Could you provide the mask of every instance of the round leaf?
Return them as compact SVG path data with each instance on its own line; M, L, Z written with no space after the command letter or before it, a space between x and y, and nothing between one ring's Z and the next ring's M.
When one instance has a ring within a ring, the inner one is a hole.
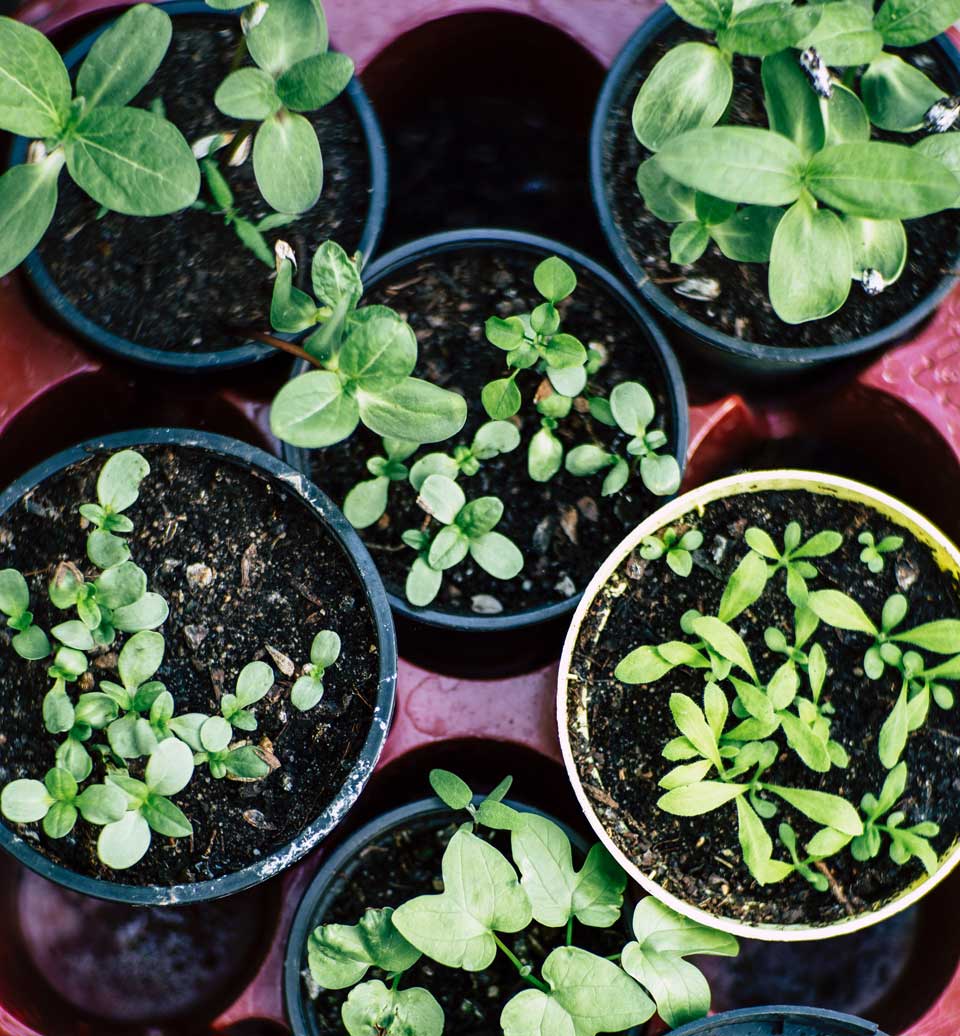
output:
M642 435L654 417L655 407L652 398L646 388L638 382L622 382L614 387L610 395L610 405L613 416L620 428L629 435L634 436Z
M227 116L238 119L261 121L273 115L281 106L273 78L259 68L248 67L237 70L229 74L218 87L214 100L216 107Z
M348 493L344 501L343 508L344 515L355 529L364 529L378 521L387 509L390 478L380 477L370 480L365 480L355 485Z
M112 785L101 784L88 787L76 798L76 805L85 821L100 826L116 822L122 819L126 811L127 797L121 789Z
M151 835L149 826L139 811L126 813L122 819L105 826L99 836L97 846L98 856L105 865L116 870L126 869L134 865L143 857L150 845Z
M356 400L343 394L342 384L336 374L326 371L310 371L288 381L274 399L270 412L271 431L280 439L295 446L315 448L331 445L350 436L359 422L359 412Z
M910 132L922 127L925 115L930 106L943 97L943 91L919 69L896 55L884 53L867 68L861 79L861 94L863 102L872 122L880 128L900 132Z
M310 675L304 675L296 680L291 690L291 704L300 711L305 712L316 706L323 697L324 689L324 683Z
M538 292L551 303L559 302L569 296L576 289L577 281L575 273L565 261L556 256L552 256L541 262L534 270L534 283Z
M354 73L354 62L347 56L334 51L317 54L298 62L281 75L275 87L280 100L289 109L300 112L316 110L328 104L345 90Z
M907 256L907 239L903 224L898 220L871 220L845 215L842 221L850 243L854 278L861 279L868 270L877 270L888 285L897 280L905 267Z
M323 180L323 166L320 147L314 128L308 120L300 115L282 110L263 122L256 133L253 150L254 170L258 185L265 201L278 212L296 214L307 211L315 205L320 196Z
M42 162L17 165L7 170L0 178L0 276L4 276L21 263L33 250L47 229L55 211L58 195L57 182L62 163L62 154L49 156Z
M163 796L171 796L182 790L190 780L194 770L193 754L188 746L175 738L170 738L161 742L151 755L146 767L145 782L151 793Z
M514 578L523 568L523 556L514 543L505 536L494 530L470 541L469 548L471 556L486 572L498 579L506 580Z
M5 16L0 23L0 129L32 138L41 138L56 135L69 113L72 92L67 71L55 47L40 31Z
M360 418L369 429L382 437L404 439L423 444L443 441L458 433L466 421L466 401L458 393L446 390L420 379L409 377L379 395L365 388L359 391L357 397Z
M232 728L229 722L221 716L213 716L206 720L200 730L200 742L205 751L215 753L223 751L229 744L232 738Z
M405 595L410 604L420 607L425 607L433 601L439 591L442 581L442 573L431 568L424 559L418 558L414 561L405 584Z
M657 64L644 82L636 98L632 113L632 125L638 140L651 151L657 152L670 140L696 128L714 126L724 113L733 90L733 75L730 65L717 48L700 43L687 42L672 48Z
M132 691L148 681L157 671L162 663L165 647L165 640L160 634L149 631L137 632L126 642L119 655L117 665L119 674L124 687Z
M7 819L15 823L33 823L43 818L54 801L44 784L37 780L21 779L6 784L0 796L0 810Z
M246 708L259 701L267 694L274 684L274 673L270 666L262 661L252 661L243 667L238 677L236 687L236 697L241 708Z

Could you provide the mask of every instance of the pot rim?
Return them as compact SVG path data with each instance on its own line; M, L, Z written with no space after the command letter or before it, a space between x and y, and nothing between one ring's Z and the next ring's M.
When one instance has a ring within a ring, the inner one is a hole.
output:
M507 245L509 249L537 254L555 254L584 269L615 299L622 304L638 326L659 366L668 400L667 407L675 438L672 454L677 459L682 475L685 470L690 427L687 392L682 372L674 352L656 322L616 276L596 261L576 249L561 242L530 232L485 227L440 232L415 239L377 258L364 273L365 292L404 266L429 255L476 248L493 249ZM484 634L526 629L572 615L581 596L580 592L566 600L502 615L482 616L456 613L430 606L420 608L410 605L402 596L386 591L393 612L411 622L449 631ZM283 456L290 466L309 474L309 449L283 444ZM308 369L304 360L294 362L290 378Z
M608 71L594 112L590 135L590 188L594 206L606 241L629 283L660 316L703 342L712 350L729 359L779 365L797 370L809 369L825 362L839 360L870 352L900 340L936 309L960 282L956 274L947 273L923 299L893 322L869 334L840 343L812 346L777 346L738 339L690 315L649 279L642 266L632 254L615 222L604 176L604 145L609 112L637 59L668 28L681 19L665 4L653 13L634 31ZM944 32L931 40L930 45L938 47L954 71L955 80L960 83L960 50ZM960 257L959 241L953 252L954 258Z
M35 248L21 264L25 274L46 305L75 332L88 342L112 355L139 365L186 374L205 374L253 364L276 355L272 347L252 340L230 349L189 353L146 346L112 332L85 314L68 299ZM385 142L377 116L358 76L354 75L343 94L351 103L362 129L370 174L367 209L359 249L364 258L374 253L384 225L388 194L388 162ZM215 9L200 0L167 0L156 5L171 15L201 15L232 20L236 12ZM63 60L70 73L86 55L97 38L113 24L122 12L101 10L100 14L111 17L64 53ZM14 135L9 152L11 164L25 161L29 140Z
M159 906L201 902L228 896L262 883L285 870L309 852L338 825L360 795L376 765L384 745L394 710L397 675L396 643L391 613L375 565L356 533L330 500L301 474L263 450L228 437L181 428L152 428L124 432L91 439L58 453L30 470L0 493L0 516L6 514L26 493L69 466L101 452L150 445L200 448L224 457L242 467L246 464L305 504L346 553L372 617L380 657L377 699L366 738L351 773L326 808L294 838L262 859L232 873L211 879L169 886L128 884L90 877L55 862L30 845L4 822L0 824L0 848L41 876L74 891L106 900L128 904Z
M831 1023L831 1030L818 1029L817 1036L884 1036L876 1024L852 1015L818 1007L777 1005L736 1009L694 1021L672 1031L672 1036L723 1036L723 1029L744 1022L758 1025L766 1022L782 1024L784 1021L803 1024ZM770 1028L770 1036L778 1030Z
M865 504L906 529L929 548L940 568L960 573L960 551L945 534L913 508L886 493L852 479L824 473L789 469L739 473L708 483L673 499L635 528L610 554L588 585L565 638L558 675L557 720L561 750L567 774L580 806L593 830L631 878L677 912L700 923L739 937L768 941L795 942L818 940L849 934L885 920L919 901L960 863L960 840L941 855L935 875L918 878L891 900L860 915L823 925L809 923L793 925L755 924L710 913L678 897L647 876L613 841L593 809L574 758L568 726L569 671L583 621L593 600L623 560L643 538L687 513L720 499L758 491L799 489Z

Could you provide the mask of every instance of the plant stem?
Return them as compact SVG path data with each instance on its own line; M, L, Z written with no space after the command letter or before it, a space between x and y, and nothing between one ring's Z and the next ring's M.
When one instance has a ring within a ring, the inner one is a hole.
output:
M571 947L572 943L573 927L574 917L571 915L567 922L566 929L566 945Z
M499 937L496 933L492 933L495 942L498 947L508 958L515 967L523 979L535 987L544 992L549 992L549 987L544 983L527 972L527 968L512 951Z
M324 369L320 361L298 346L292 343L270 334L246 328L232 326L228 329L236 334L241 335L253 340L259 341L307 361L314 367Z
M402 973L396 973L393 977L391 985L391 989L395 992L398 988L402 975Z

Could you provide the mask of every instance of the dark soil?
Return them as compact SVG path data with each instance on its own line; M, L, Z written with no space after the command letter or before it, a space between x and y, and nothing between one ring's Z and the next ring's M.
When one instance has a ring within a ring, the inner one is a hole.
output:
M186 906L138 907L104 901L72 892L27 872L22 880L18 900L20 926L31 962L60 995L79 1012L123 1023L162 1022L189 1016L194 1023L198 1015L213 1017L233 997L256 966L263 951L273 912L272 899L256 890L237 897Z
M691 40L712 42L710 35L676 22L640 58L611 107L605 134L603 174L613 218L638 264L669 299L694 318L732 337L767 345L799 347L842 343L883 329L921 302L953 267L960 242L960 226L953 210L905 223L910 251L907 266L899 280L878 296L870 297L855 283L846 304L829 318L792 326L780 320L770 305L767 292L767 264L736 263L724 257L713 243L696 263L684 268L670 263L669 237L674 225L663 223L645 208L636 186L636 169L649 154L635 138L631 122L632 105L642 82L663 55L679 43ZM734 60L734 93L727 120L733 124L767 126L758 59L737 56ZM936 81L948 85L958 83L957 71L947 64L938 48L928 45L902 53ZM714 302L687 298L677 291L678 279L708 278L720 284L721 294ZM913 142L908 134L876 134L881 138L903 143Z
M524 554L525 566L518 578L508 582L493 579L468 558L447 574L434 606L453 612L481 611L474 598L483 594L508 613L563 601L582 591L601 561L626 532L659 504L636 477L615 498L600 497L602 475L578 479L561 470L549 483L534 483L527 474L527 445L541 423L531 401L541 377L530 370L517 379L526 403L518 416L523 440L517 450L484 463L476 477L460 479L469 500L492 494L502 499L506 510L497 530L511 538ZM464 394L469 404L468 420L456 441L469 444L477 428L488 419L479 398L483 384L505 373L504 353L487 343L482 329L487 316L528 312L540 301L531 282L537 256L497 249L466 249L442 253L403 268L368 291L364 301L389 305L403 315L415 329L421 349L417 375ZM660 361L644 331L622 305L583 269L577 269L579 285L571 300L561 304L562 329L606 350L609 360L591 381L591 388L605 395L621 380L644 382L657 404L656 423L675 444L676 429L667 407L668 391ZM425 517L408 482L392 485L388 513L379 524L361 532L389 589L400 597L415 553L400 542L402 531L422 525ZM311 477L340 503L356 482L368 477L365 459L382 452L380 439L362 430L346 444L311 453ZM626 437L574 409L556 432L567 447L592 440L624 449ZM407 464L432 451L452 451L454 442L423 447Z
M633 647L677 638L680 616L691 607L714 615L726 580L745 552L741 534L751 525L767 529L778 543L789 520L799 520L806 531L835 528L845 540L838 552L816 561L821 574L812 587L840 589L854 596L870 616L879 616L884 599L899 591L909 597L909 625L960 615L960 589L913 536L862 506L797 491L746 494L708 504L703 515L693 511L681 520L702 530L705 544L696 554L693 575L683 580L659 562L644 562L637 553L627 558L590 606L570 668L573 686L586 688L590 744L571 728L578 768L604 825L629 858L670 892L711 913L759 924L825 924L863 913L890 900L924 875L918 860L897 868L883 849L877 859L861 865L846 851L828 860L832 891L820 894L796 874L779 884L759 887L743 864L731 808L686 820L657 809L658 780L672 766L660 756L662 747L677 733L667 703L670 692L684 692L702 701L703 679L697 671L679 667L658 684L629 686L614 679L614 667ZM783 752L767 778L788 786L814 788L838 794L857 805L866 791L878 792L886 773L877 756L878 734L899 693L899 681L889 669L879 681L868 681L861 670L867 638L821 625L811 641L823 645L830 669L822 697L836 708L831 736L850 753L850 766L820 775L806 768L794 752ZM932 706L925 726L910 736L904 756L910 774L902 806L910 824L931 819L942 828L932 843L942 857L960 836L960 822L955 805L960 783L955 764L960 737L960 713ZM756 605L732 623L747 643L762 680L768 679L782 659L765 648L763 630L776 625L792 639L792 611L779 574ZM906 542L878 575L871 574L859 560L858 534L866 528L879 537L897 532ZM817 827L781 802L782 809L767 830L787 818L803 844ZM570 698L570 722L575 724L578 693Z
M334 892L335 899L323 904L317 923L356 924L368 907L395 907L417 896L442 892L441 859L447 844L459 825L440 815L390 830L364 848L350 864ZM423 956L405 975L400 988L425 987L437 998L446 1016L445 1031L462 1036L500 1036L499 1014L509 999L528 986L503 954L499 952L492 965L484 971L474 973L445 967ZM565 944L565 929L551 929L535 923L519 934L502 936L505 942L524 963L533 964L535 973L552 950ZM350 991L317 990L305 970L305 1006L313 1013L318 1031L326 1036L342 1032L341 1007ZM623 929L596 929L574 924L574 944L603 956L619 952L628 940ZM509 843L482 828L479 832L509 854ZM366 978L385 980L385 974L373 968ZM583 854L575 853L578 867Z
M255 708L259 726L251 739L277 756L281 766L260 782L214 780L203 766L176 800L194 825L193 839L165 839L156 835L144 859L122 875L102 867L95 854L97 828L80 822L66 839L50 841L35 824L18 829L22 837L51 860L84 874L136 884L174 885L226 875L254 863L289 842L328 806L349 774L367 737L378 686L378 661L373 623L344 551L299 499L250 469L197 448L150 446L141 449L153 468L129 514L136 526L130 538L133 559L147 574L149 588L167 599L171 613L163 627L167 652L158 676L174 696L178 713L216 710L220 694L232 691L239 669L256 658L271 664L278 678L274 688ZM67 616L51 607L45 590L53 568L62 558L75 562L92 578L76 505L95 498L95 480L105 458L100 455L55 475L0 518L0 567L14 566L28 576L36 621L46 630ZM44 730L40 704L49 685L44 662L24 663L6 645L0 653L0 781L42 776L52 764L58 740ZM326 677L324 701L305 714L288 705L290 679L281 673L267 646L302 667L315 634L326 627L341 632L345 651ZM94 658L91 674L114 679L113 653ZM94 690L90 673L81 689Z
M240 346L244 338L228 332L228 325L266 327L274 273L239 242L234 230L215 214L189 209L169 217L143 218L110 213L97 220L98 206L64 175L56 215L38 250L59 288L82 313L112 333L148 347L186 353L219 351ZM291 224L265 234L270 247L279 237L290 242L299 253L301 270L309 270L309 256L323 240L334 238L351 253L359 246L368 211L371 176L364 135L358 116L345 94L308 117L318 132L324 163L324 190L315 208ZM158 72L133 103L141 108L161 100L166 115L191 143L209 134L239 129L241 124L220 114L212 102L217 87L229 70L240 33L234 17L178 16L170 49ZM256 186L251 158L238 168L227 167L223 151L220 164L233 190L237 212L254 222L271 212ZM200 199L211 200L202 185Z

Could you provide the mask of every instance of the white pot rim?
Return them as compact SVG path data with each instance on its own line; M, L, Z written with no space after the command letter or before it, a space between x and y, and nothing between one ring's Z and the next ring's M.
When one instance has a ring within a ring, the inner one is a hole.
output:
M568 727L568 673L583 621L598 592L641 539L689 512L726 497L753 492L798 489L866 504L907 530L930 547L939 566L960 573L960 551L940 529L908 505L886 493L852 479L812 471L783 469L737 474L707 483L669 501L643 521L614 548L585 589L565 638L558 675L557 718L560 745L567 774L582 811L599 839L630 877L648 893L682 915L707 926L744 938L766 941L791 942L811 941L846 935L884 921L919 901L960 863L960 840L941 856L936 872L931 876L924 875L889 902L860 915L827 924L778 925L766 923L750 924L738 919L712 914L676 896L645 874L615 843L598 817L584 787L573 756Z

